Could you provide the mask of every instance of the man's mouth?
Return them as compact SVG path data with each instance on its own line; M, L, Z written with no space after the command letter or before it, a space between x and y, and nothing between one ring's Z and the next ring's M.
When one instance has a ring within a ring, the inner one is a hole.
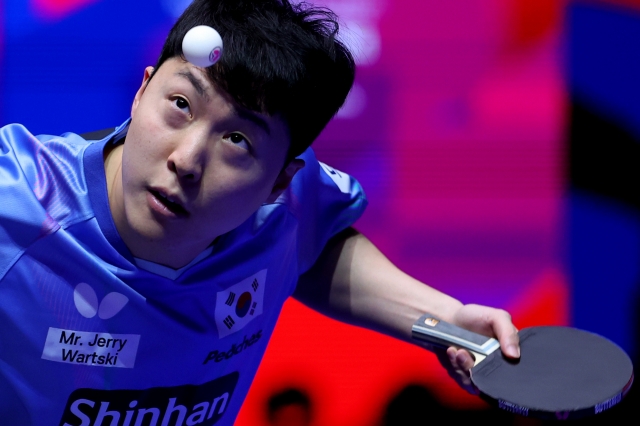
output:
M188 215L188 211L180 204L176 202L170 200L162 193L156 190L150 190L151 194L164 206L171 212L178 216L182 216L183 217Z

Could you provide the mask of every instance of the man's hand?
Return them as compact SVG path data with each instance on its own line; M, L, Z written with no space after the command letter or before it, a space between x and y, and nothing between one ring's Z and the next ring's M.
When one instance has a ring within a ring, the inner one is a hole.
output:
M495 337L499 341L503 354L510 358L520 358L519 339L516 327L512 324L510 314L503 310L479 305L469 304L463 306L454 314L452 322L456 325L483 335ZM474 364L474 358L467 350L450 347L446 350L436 350L436 354L442 364L447 370L450 376L462 387L470 393L478 394L470 379L470 371Z

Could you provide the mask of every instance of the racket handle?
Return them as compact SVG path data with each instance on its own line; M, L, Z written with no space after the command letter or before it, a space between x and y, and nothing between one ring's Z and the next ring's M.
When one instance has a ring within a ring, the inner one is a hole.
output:
M475 353L487 356L499 348L499 344L497 340L493 338L478 334L441 320L433 315L427 313L420 317L414 324L412 328L412 339L420 341L427 342L436 346L445 347L453 346L469 350Z

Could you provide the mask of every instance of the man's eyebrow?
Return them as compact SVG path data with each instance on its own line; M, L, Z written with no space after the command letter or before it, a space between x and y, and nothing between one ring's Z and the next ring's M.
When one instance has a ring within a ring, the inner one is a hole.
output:
M265 120L257 114L249 110L239 107L235 108L236 115L242 119L249 120L265 131L270 137L271 133L271 129L266 120ZM188 70L181 70L175 74L179 76L185 78L190 81L190 82L198 94L203 97L208 101L209 97L205 86L200 79Z
M242 119L248 120L252 122L264 130L267 135L271 136L271 129L266 120L265 120L259 115L249 110L242 108L236 107L235 110L237 115Z
M204 98L208 101L209 97L206 89L204 85L201 80L194 75L188 70L181 70L176 73L176 75L186 78L192 85L196 91L200 96Z

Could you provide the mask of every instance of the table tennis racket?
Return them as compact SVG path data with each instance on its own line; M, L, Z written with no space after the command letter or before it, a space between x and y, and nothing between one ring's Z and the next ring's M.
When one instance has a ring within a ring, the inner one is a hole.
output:
M519 331L521 355L520 360L512 360L503 356L496 339L477 334L445 322L426 313L412 326L412 335L415 340L443 347L453 346L466 349L475 357L475 364L470 373L472 382L484 399L504 410L524 416L560 420L579 418L597 414L618 404L630 389L633 381L633 366L629 357L620 347L602 336L574 328L558 326L545 326L526 328Z

